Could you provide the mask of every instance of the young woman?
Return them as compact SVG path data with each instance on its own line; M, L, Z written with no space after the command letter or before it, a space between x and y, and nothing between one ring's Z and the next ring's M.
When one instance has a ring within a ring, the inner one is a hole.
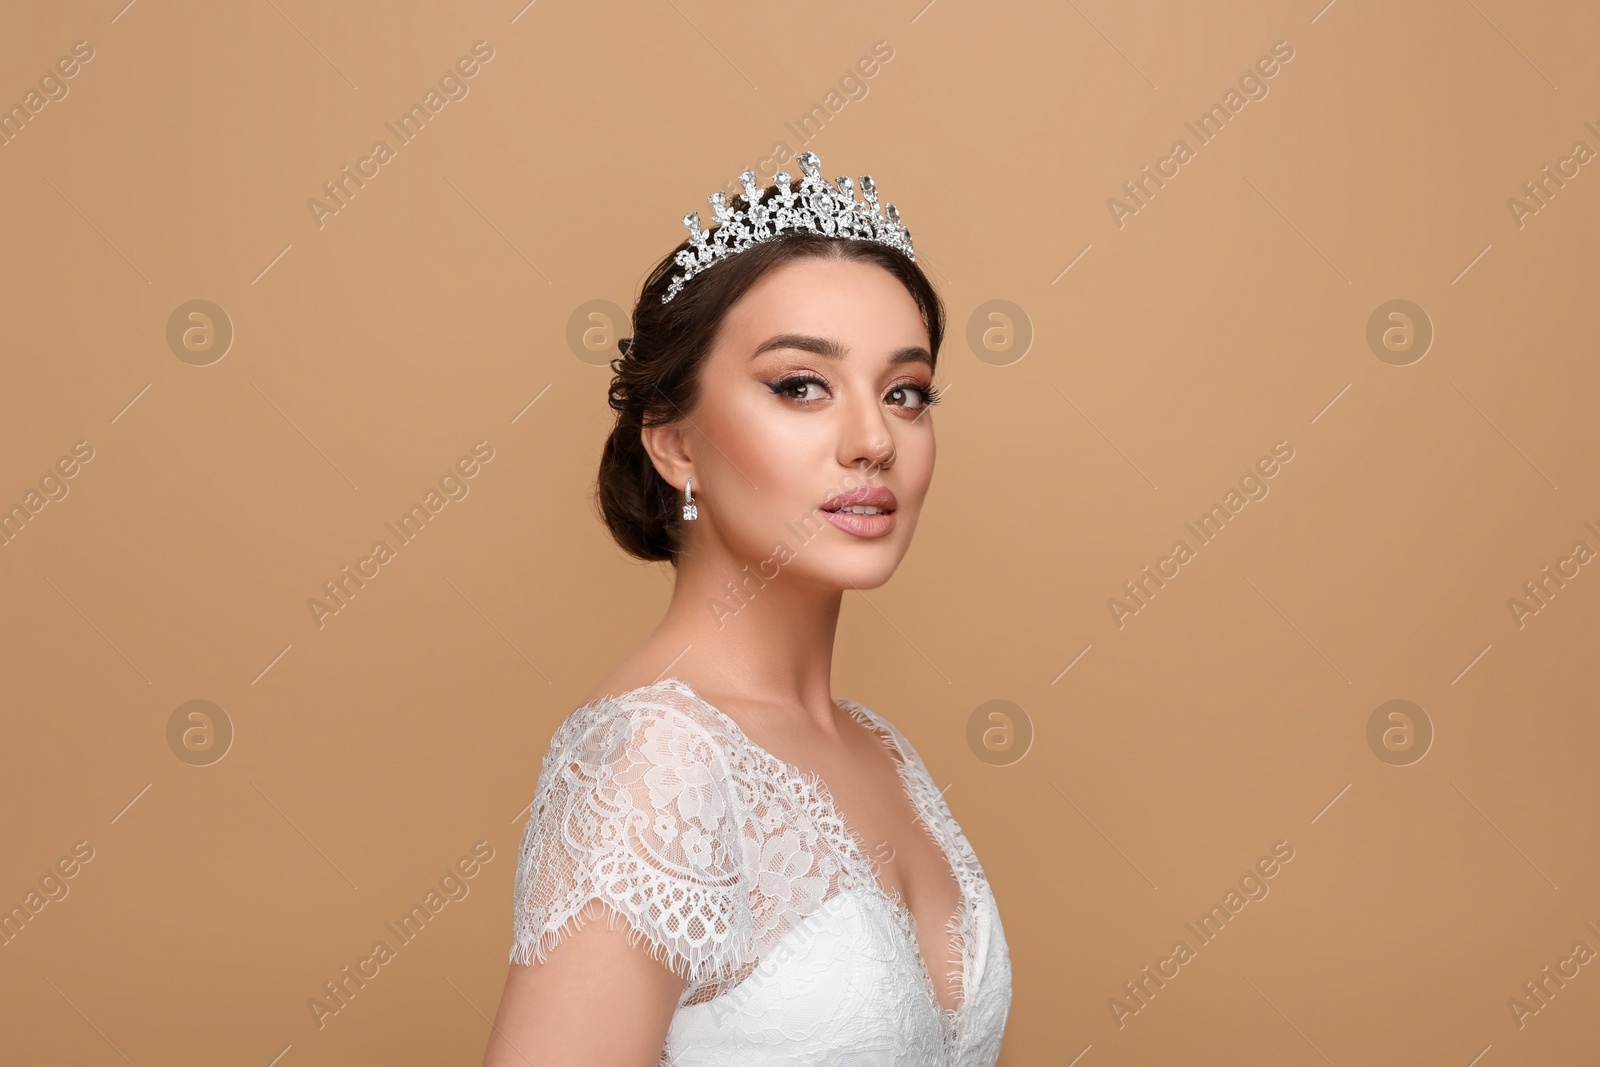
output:
M945 316L893 205L881 210L870 177L828 185L809 151L798 189L783 172L763 191L745 171L741 210L712 194L718 227L702 232L697 214L684 218L691 235L645 282L609 393L618 420L600 461L599 498L609 531L631 555L675 566L671 604L656 630L557 730L544 760L519 855L510 972L484 1062L489 1067L708 1065L991 1067L997 1058L1011 997L1011 965L996 905L980 864L913 746L897 728L862 704L830 695L831 661L843 590L883 586L908 550L935 465L932 380ZM880 665L887 678L920 669L910 658Z

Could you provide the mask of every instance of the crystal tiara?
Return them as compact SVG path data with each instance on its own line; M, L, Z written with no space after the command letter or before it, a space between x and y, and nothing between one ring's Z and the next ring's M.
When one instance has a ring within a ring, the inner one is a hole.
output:
M702 230L699 212L686 213L682 222L689 232L690 247L679 251L674 259L684 272L674 276L661 302L671 301L689 279L720 260L787 231L805 231L846 239L875 241L897 249L915 261L911 237L893 203L879 210L877 190L870 175L860 177L865 202L856 199L851 177L839 176L832 187L820 177L820 159L808 150L796 157L804 173L798 190L791 189L791 175L781 171L774 175L775 195L764 205L754 170L741 173L743 210L730 210L725 193L720 190L709 195L717 226L712 230Z

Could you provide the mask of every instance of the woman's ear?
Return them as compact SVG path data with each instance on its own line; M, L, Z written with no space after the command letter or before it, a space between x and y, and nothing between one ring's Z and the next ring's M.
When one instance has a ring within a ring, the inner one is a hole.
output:
M694 468L682 419L669 423L649 425L641 428L641 441L655 468L664 480L682 491L689 477L693 476Z

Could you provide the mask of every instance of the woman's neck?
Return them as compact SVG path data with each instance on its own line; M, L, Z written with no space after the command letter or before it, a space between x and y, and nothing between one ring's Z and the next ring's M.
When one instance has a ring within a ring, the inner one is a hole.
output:
M783 567L781 558L749 564L719 553L680 557L672 599L663 619L640 652L659 664L662 676L681 676L708 700L723 694L745 704L803 714L823 730L834 731L836 724L831 687L832 653L842 599L841 590L815 584Z

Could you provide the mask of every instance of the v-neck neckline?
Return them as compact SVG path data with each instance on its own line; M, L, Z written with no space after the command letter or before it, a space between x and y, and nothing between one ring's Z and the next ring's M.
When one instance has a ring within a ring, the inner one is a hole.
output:
M958 984L962 996L955 1008L946 1008L939 999L931 970L917 935L917 919L901 895L885 889L868 861L861 839L840 810L829 787L819 774L807 772L774 754L749 737L737 721L701 696L689 682L674 675L640 688L676 687L723 721L741 743L803 785L842 831L843 845L874 894L887 904L907 938L920 968L924 990L947 1027L947 1048L956 1019L960 1018L973 996L967 982L972 954L969 936L960 934L961 969ZM947 930L964 917L970 921L970 910L977 905L960 874L945 836L935 831L930 815L918 801L911 784L912 765L890 729L862 704L833 696L832 702L879 738L893 761L901 789L916 820L935 842L958 891L957 908L945 925ZM947 949L952 938L947 933L945 940Z

